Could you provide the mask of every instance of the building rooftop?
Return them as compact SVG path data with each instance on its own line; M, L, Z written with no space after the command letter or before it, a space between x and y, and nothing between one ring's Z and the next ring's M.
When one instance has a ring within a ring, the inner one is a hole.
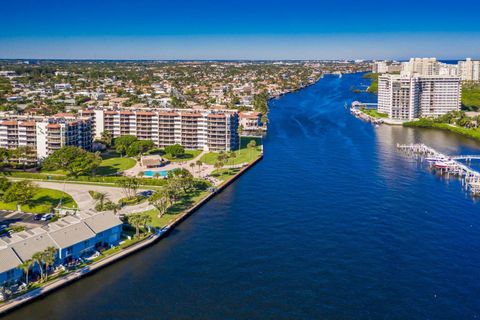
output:
M0 249L0 273L2 273L12 269L20 265L22 262L12 249L7 247L7 248Z
M99 213L94 212L90 213L79 213L74 216L67 216L55 222L53 222L41 228L36 228L19 232L9 236L0 237L0 273L11 269L18 266L21 262L32 258L35 253L41 252L50 247L54 247L59 249L66 248L92 238L99 233L122 224L122 221L110 212L103 212Z

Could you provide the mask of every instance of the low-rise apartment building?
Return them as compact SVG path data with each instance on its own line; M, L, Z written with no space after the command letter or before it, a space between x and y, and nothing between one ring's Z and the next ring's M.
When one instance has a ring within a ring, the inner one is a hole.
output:
M449 76L429 76L414 74L407 74L405 75L384 75L379 77L378 94L378 110L379 112L388 114L389 118L400 120L411 120L420 117L434 117L442 115L452 111L460 110L461 102L461 82L459 77Z
M20 159L9 159L15 161L34 164L64 146L76 146L86 150L91 150L92 144L91 120L86 117L79 117L69 114L59 114L51 117L45 116L27 116L4 113L0 115L0 148L13 149L24 147L27 153L22 155Z
M79 258L90 255L94 251L103 248L108 248L119 243L122 230L122 221L111 212L92 213L78 213L74 215L65 217L55 222L49 224L45 226L15 233L10 237L4 237L0 238L0 285L14 282L19 280L23 280L23 273L19 266L22 263L32 258L35 253L41 252L50 247L54 247L57 251L53 267L59 265L67 263Z
M80 111L81 115L91 117L95 137L99 139L104 131L108 131L115 137L126 135L132 135L143 140L152 140L156 146L161 147L176 144L180 144L188 149L200 149L214 151L237 150L239 146L238 126L239 120L238 112L231 110L204 110L182 109L93 109Z

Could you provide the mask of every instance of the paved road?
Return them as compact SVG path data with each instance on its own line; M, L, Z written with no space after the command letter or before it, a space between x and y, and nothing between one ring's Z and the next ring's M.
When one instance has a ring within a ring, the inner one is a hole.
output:
M94 208L96 202L91 197L88 191L92 190L98 192L102 192L107 194L109 200L116 203L125 196L121 188L93 185L76 184L49 182L38 182L37 180L36 184L43 188L48 188L63 191L72 196L81 211L89 210ZM138 205L125 207L118 213L125 214L144 211L150 209L148 202L145 202ZM144 190L148 190L146 189L139 189L139 191Z
M113 187L109 187L93 185L71 184L67 183L45 182L40 182L36 181L35 183L39 186L43 188L48 188L63 191L71 195L77 204L80 210L87 210L95 207L95 202L92 198L88 192L90 190L98 192L103 192L107 194L109 199L114 202L118 202L118 200L124 197L123 193L121 188Z

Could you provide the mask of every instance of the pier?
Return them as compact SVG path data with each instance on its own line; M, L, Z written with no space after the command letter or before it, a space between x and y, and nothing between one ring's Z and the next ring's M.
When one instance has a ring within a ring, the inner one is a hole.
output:
M467 162L474 160L480 160L480 155L468 155L450 156L442 153L430 147L423 144L413 144L407 145L397 144L397 148L408 154L420 156L422 161L426 162L433 168L443 174L456 176L462 179L462 183L471 194L475 196L480 196L480 173L461 162L458 160L464 160Z

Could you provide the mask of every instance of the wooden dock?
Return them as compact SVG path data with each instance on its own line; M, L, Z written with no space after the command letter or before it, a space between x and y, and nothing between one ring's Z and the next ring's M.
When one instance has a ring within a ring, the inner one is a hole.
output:
M442 174L457 176L462 179L462 183L471 194L475 196L480 196L480 173L458 160L464 160L468 163L474 160L480 160L480 155L470 155L450 156L442 153L424 144L413 144L407 145L397 144L397 149L401 150L406 153L412 155L419 156L421 160L426 162L434 169Z

